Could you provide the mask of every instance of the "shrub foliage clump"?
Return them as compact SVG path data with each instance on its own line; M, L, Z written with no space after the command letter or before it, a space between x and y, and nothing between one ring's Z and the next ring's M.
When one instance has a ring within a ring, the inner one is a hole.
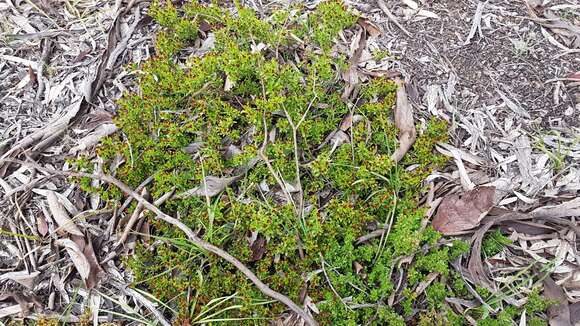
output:
M464 245L438 246L438 233L423 224L424 212L417 201L424 192L422 180L445 160L432 152L435 144L446 139L446 124L433 119L422 128L412 151L397 165L389 158L397 146L397 130L392 119L396 88L392 81L379 77L359 86L350 100L340 99L346 84L340 76L349 66L348 57L334 46L341 32L356 25L358 18L337 1L322 2L312 13L299 9L277 11L261 20L252 10L238 6L234 13L221 7L189 3L178 9L170 4L153 3L149 14L163 27L156 40L156 56L136 69L139 74L138 91L123 96L115 122L121 131L103 141L98 154L111 163L120 153L125 162L114 171L117 177L134 188L152 175L148 190L154 199L174 189L177 195L162 205L163 210L179 218L209 242L223 248L250 267L265 283L299 303L309 302L317 320L326 325L353 325L363 323L400 325L420 311L422 320L435 319L443 324L462 318L444 310L443 299L453 290L436 281L420 294L410 290L432 272L451 278L447 263L467 250ZM267 299L231 265L190 245L179 231L164 222L151 219L152 232L158 240L138 244L135 256L127 261L138 283L177 313L179 320L191 322L207 318L253 323L278 316L286 307ZM406 275L400 271L403 258L413 256L415 262ZM112 187L98 190L110 200L123 196ZM356 239L380 228L385 234L360 243ZM390 307L386 301L395 292L404 299ZM193 44L202 47L191 51ZM409 281L397 282L404 276Z

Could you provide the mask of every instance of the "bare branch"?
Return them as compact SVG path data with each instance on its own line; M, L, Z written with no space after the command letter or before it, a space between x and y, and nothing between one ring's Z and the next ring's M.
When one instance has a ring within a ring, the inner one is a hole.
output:
M224 250L205 241L200 238L186 225L179 220L165 213L144 198L122 182L109 175L98 173L93 174L82 172L62 171L46 168L36 163L19 161L21 160L1 159L0 163L13 163L28 166L48 173L65 176L96 179L116 186L126 194L132 197L146 209L154 213L160 219L178 228L187 235L190 241L199 247L220 257L229 262L233 265L249 279L253 282L258 289L265 295L274 299L284 304L291 310L300 316L308 325L317 326L318 324L314 319L288 297L271 289L264 283L249 269L244 264Z

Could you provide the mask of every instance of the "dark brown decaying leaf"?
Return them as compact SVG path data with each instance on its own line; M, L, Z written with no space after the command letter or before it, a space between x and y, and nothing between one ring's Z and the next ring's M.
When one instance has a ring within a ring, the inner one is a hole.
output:
M354 43L357 48L351 49L353 52L349 60L349 67L342 74L342 78L347 84L340 98L345 101L349 98L359 81L358 70L358 65L363 51L366 47L367 41L367 37L366 30L362 25L355 38Z
M37 76L34 70L31 66L28 66L28 72L30 80L29 83L31 85L35 85L37 82Z
M359 18L357 22L360 25L366 30L370 37L375 38L373 37L377 37L382 34L381 29L376 24L369 20L364 18Z
M251 262L252 261L257 261L263 258L265 254L266 250L266 239L263 235L258 235L257 239L253 242L250 248L252 252Z
M87 237L87 242L83 249L83 253L87 260L89 264L89 274L85 282L86 288L90 289L94 288L104 276L105 274L104 270L100 266L96 256L94 250L90 237Z
M493 202L495 191L495 187L489 187L483 186L472 190L462 194L454 194L446 196L441 203L432 222L433 227L438 231L446 235L455 234L471 229L477 226L481 220L493 206Z
M571 326L570 310L568 300L562 288L554 282L554 280L549 276L544 279L544 298L557 301L558 303L550 306L548 310L549 324L551 326Z
M399 146L392 155L391 158L394 162L399 162L409 150L416 140L416 131L414 123L413 112L412 108L408 100L404 81L399 78L395 78L395 82L398 86L396 96L395 124L399 131Z

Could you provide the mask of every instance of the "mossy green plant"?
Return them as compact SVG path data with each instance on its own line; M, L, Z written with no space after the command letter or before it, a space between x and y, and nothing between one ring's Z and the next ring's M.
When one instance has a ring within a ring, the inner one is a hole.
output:
M162 28L156 39L156 56L139 67L138 92L123 95L115 122L121 131L103 141L97 152L108 163L120 154L125 162L114 171L118 178L133 188L152 175L148 189L154 199L172 190L179 195L204 184L209 176L236 179L215 196L176 196L163 204L163 210L178 217L207 241L221 247L249 266L265 283L297 302L312 301L319 310L315 317L324 325L354 325L369 322L374 325L401 325L422 308L422 320L461 320L451 310L435 317L450 289L439 280L417 295L411 288L435 271L445 278L452 277L448 264L469 249L464 242L438 246L439 233L423 225L425 210L419 207L419 199L425 192L423 180L435 169L445 164L445 158L433 152L435 143L446 140L446 123L433 119L421 129L414 147L398 165L389 158L397 147L397 130L392 120L396 86L389 79L377 78L360 86L357 99L347 104L340 96L345 85L340 76L348 64L345 56L332 49L341 31L351 27L359 20L338 1L325 1L310 13L303 8L277 11L261 20L252 10L237 5L235 13L218 6L187 3L178 8L169 3L154 2L149 12ZM213 318L232 323L262 324L262 320L276 318L286 307L266 298L230 264L189 244L181 232L164 222L150 220L156 243L138 243L135 255L126 262L135 277L135 286L145 287L155 297L173 308L177 322L193 322L220 298L229 298ZM210 32L215 39L214 48L204 55L184 57L183 49ZM408 288L400 289L393 282L402 256L416 257L410 267ZM123 194L113 187L103 186L96 190L107 200L119 200ZM382 236L359 244L356 239L378 228L389 230ZM389 308L385 302L394 291L400 291L406 299Z
M495 255L503 250L505 246L512 244L512 241L507 237L503 235L499 229L494 231L487 234L484 238L482 248L483 252L487 257L491 257Z

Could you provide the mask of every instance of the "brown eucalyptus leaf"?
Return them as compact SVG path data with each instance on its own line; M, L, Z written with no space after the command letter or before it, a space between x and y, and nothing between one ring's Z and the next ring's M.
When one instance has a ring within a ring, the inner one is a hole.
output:
M266 250L266 239L263 235L258 235L257 239L253 242L250 248L252 252L251 262L252 261L257 261L263 258L265 254Z
M557 301L558 303L550 306L548 309L549 325L552 326L570 326L573 324L571 322L569 305L567 297L562 288L554 282L554 280L549 276L543 280L544 288L544 298Z
M371 21L365 18L359 18L358 20L358 24L362 26L364 28L371 38L377 37L381 35L382 33L380 27Z
M37 228L38 232L41 236L45 236L47 235L49 230L48 225L44 217L40 215L37 215L36 221L37 223Z
M54 220L58 224L59 228L69 233L74 235L83 236L83 234L73 221L69 216L67 211L59 200L55 192L51 191L47 191L47 200L49 208Z
M404 81L399 78L395 78L395 82L398 86L396 96L395 124L399 131L398 139L399 143L399 146L392 155L391 158L394 162L399 162L409 150L416 140L416 129L414 124L413 111L408 99L407 93L406 93Z
M85 283L88 289L94 288L104 276L105 272L104 271L99 264L98 260L95 254L92 242L88 237L87 242L83 250L83 254L86 258L89 264L90 269L90 273L85 281Z
M495 187L490 187L482 186L461 194L454 194L446 196L442 201L432 222L433 227L438 231L446 235L456 234L476 227L492 207L495 191Z
M28 73L30 81L29 82L30 85L34 85L37 84L37 76L34 69L29 64L28 69Z
M366 48L367 40L367 35L364 27L359 29L355 37L352 41L350 51L349 67L342 72L342 78L345 82L347 86L345 88L341 97L343 100L347 100L350 96L355 87L359 83L358 65L360 62L363 50Z

